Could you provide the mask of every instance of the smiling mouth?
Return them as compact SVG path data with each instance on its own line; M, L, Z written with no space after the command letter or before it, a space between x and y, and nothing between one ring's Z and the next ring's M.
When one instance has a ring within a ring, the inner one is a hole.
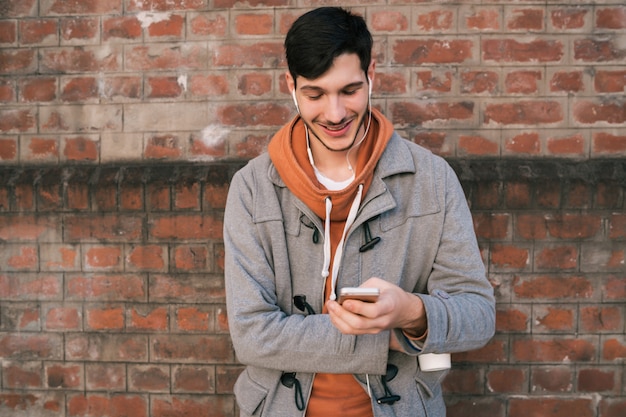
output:
M343 123L330 125L326 124L320 124L321 127L330 134L333 135L339 136L347 131L350 127L352 123L352 120Z

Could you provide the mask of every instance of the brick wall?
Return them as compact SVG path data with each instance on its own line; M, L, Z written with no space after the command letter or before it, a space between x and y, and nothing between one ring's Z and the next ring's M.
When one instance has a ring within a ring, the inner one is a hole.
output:
M284 0L0 0L0 415L101 417L236 416L231 386L240 369L230 345L224 307L221 222L228 181L241 164L263 151L272 133L295 113L284 83L283 36L292 21L311 6L323 2ZM371 0L341 2L364 14L375 36L376 77L373 100L404 136L447 158L460 177L470 203L482 252L498 299L497 335L485 349L454 356L454 369L444 383L449 416L508 417L620 417L626 414L626 107L626 8L621 1L462 1Z

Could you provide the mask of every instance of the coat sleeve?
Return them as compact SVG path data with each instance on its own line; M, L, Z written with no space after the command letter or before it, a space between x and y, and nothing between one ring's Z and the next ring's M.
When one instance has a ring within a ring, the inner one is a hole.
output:
M278 275L289 273L286 244L279 205L276 201L277 210L258 212L257 198L273 199L276 195L268 195L266 183L259 187L259 181L269 181L256 176L266 174L268 170L252 169L250 164L237 173L232 180L226 205L224 222L225 266L225 286L229 329L238 360L243 364L293 372L363 373L384 374L387 358L389 333L359 336L343 335L335 328L325 314L308 315L287 313L286 300L280 300L278 294L291 291L276 285L289 285L291 277ZM262 206L267 207L268 203L265 199Z
M428 279L427 294L417 294L424 303L428 324L428 336L417 351L397 332L396 334L404 345L407 353L450 353L477 349L483 346L493 337L495 330L495 301L492 287L487 279L485 269L477 243L471 214L463 191L454 171L444 160L434 157L439 161L440 175L438 183L444 184L440 198L445 214L437 251L434 263Z

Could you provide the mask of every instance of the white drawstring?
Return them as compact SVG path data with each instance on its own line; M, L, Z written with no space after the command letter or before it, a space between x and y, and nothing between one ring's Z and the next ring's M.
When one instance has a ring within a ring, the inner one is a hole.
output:
M331 282L330 300L336 300L335 288L342 257L344 244L347 233L350 228L355 221L360 204L362 195L363 185L359 184L355 198L351 206L345 225L341 239L338 244L335 253L332 271ZM332 203L329 196L326 199L326 210L324 248L324 264L322 272L322 277L326 278L329 274L330 258L331 253L330 242L330 216L332 209Z

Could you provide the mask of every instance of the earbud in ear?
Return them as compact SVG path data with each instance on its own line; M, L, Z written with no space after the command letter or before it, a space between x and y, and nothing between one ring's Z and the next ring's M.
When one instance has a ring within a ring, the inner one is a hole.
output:
M299 107L296 96L295 89L295 87L292 91L292 96L294 104L298 113L300 113Z
M369 91L368 93L370 98L372 94L372 89L373 87L371 78L368 75L367 79L368 77L368 86Z

